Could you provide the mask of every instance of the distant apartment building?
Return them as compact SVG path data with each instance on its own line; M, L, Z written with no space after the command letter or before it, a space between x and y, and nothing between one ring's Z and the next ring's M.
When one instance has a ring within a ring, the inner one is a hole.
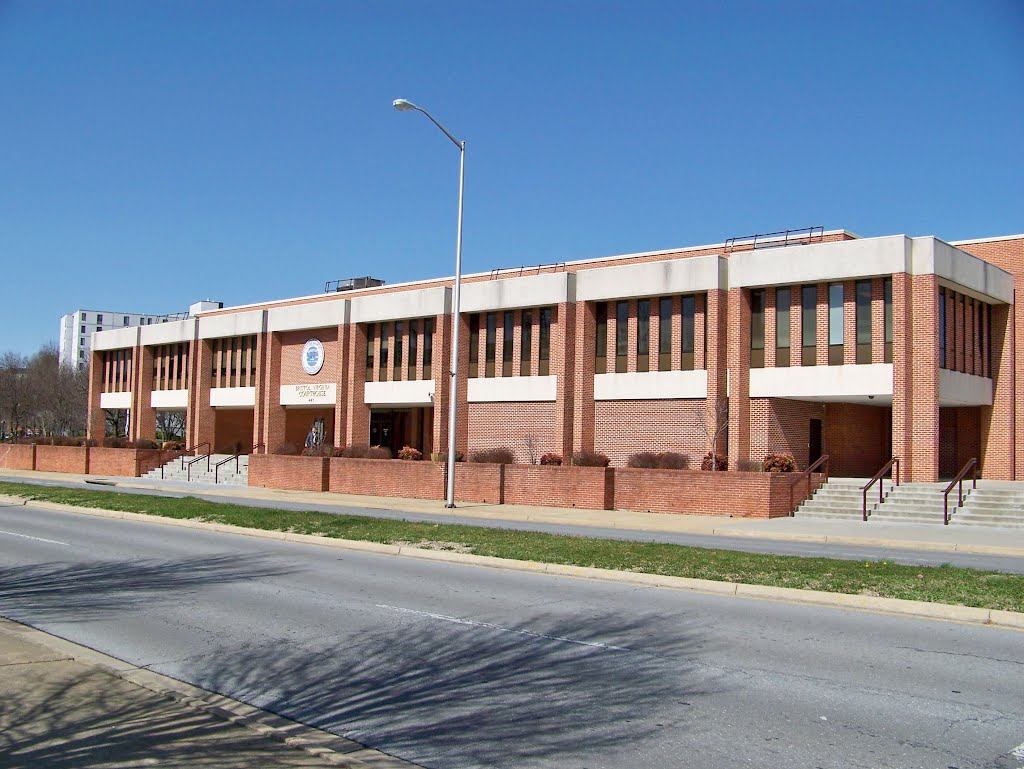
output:
M223 302L204 301L193 304L187 313L161 314L142 314L119 311L79 309L60 317L59 358L61 365L83 369L88 368L92 333L121 328L152 325L190 317L193 313L223 307Z

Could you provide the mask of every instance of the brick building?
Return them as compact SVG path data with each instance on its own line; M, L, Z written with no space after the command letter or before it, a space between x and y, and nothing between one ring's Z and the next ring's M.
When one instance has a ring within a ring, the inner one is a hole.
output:
M1024 354L1015 354L1015 331L1024 319L1014 307L1015 285L1024 278L1024 235L949 244L933 237L859 238L845 231L811 230L700 246L465 276L461 296L457 449L509 447L523 463L549 450L566 456L581 448L605 453L619 466L636 450L679 451L698 463L716 432L732 469L772 452L792 452L801 467L828 452L834 475L869 476L893 455L901 458L906 479L925 482L953 474L973 456L988 479L1024 479ZM153 437L158 410L186 411L190 445L275 451L284 442L301 448L313 422L321 419L327 443L413 445L428 454L446 452L451 332L451 278L444 278L206 311L185 320L95 333L91 351L90 434L102 436L105 409L130 409L133 438Z

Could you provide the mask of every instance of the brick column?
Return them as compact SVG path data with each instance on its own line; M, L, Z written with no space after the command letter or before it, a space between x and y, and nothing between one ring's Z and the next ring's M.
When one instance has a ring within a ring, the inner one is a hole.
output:
M704 421L706 431L709 438L713 438L720 409L724 409L728 403L727 382L727 293L722 290L709 290L707 296L706 306L707 320L707 358L706 362L707 374L707 397L705 402ZM720 439L726 436L719 436L718 452L724 454L728 449L726 442ZM710 442L706 450L711 449Z
M133 407L131 433L131 440L147 439L151 440L155 438L156 432L155 409L151 407L153 386L154 348L150 346L140 346L135 348L133 355L135 371L133 393Z
M268 446L265 440L266 416L266 401L268 388L269 368L269 361L268 354L270 341L272 334L266 332L266 311L263 311L264 318L263 331L256 335L256 346L254 351L256 372L255 381L251 384L255 389L252 445L264 444L262 449L257 448L256 453L269 453L276 447Z
M576 305L575 318L575 349L573 399L573 450L594 451L595 423L594 379L595 374L596 318L595 304L590 302L581 302ZM568 456L563 455L564 459L568 464Z
M438 315L435 322L436 330L432 373L435 387L433 430L433 451L447 456L450 406L450 374L452 337L451 330L451 315ZM467 396L469 355L469 325L467 315L460 316L459 340L456 421L456 451L466 455L468 451L468 426L469 412ZM481 351L479 362L479 374L483 376L485 361ZM485 338L485 326L481 329L480 342L482 347ZM486 315L481 315L481 321L485 320Z
M286 439L286 409L280 405L280 398L282 355L281 334L274 332L267 333L265 390L263 394L262 407L265 413L261 442L265 444L269 453L273 453ZM295 448L302 449L301 445Z
M349 341L342 351L348 361L343 382L345 405L342 419L337 422L344 427L338 439L341 446L369 443L369 408L365 403L366 362L368 350L366 325L354 323L348 326L347 334ZM377 367L375 362L371 371L371 382Z
M873 278L872 283L871 322L871 364L884 363L885 344L884 333L884 278Z
M843 343L843 365L856 365L856 282L851 280L843 281Z
M1015 405L1016 375L1014 364L1015 357L1014 308L1008 305L994 305L992 309L988 336L991 347L991 377L993 381L993 406L981 406L981 471L987 479L1014 480L1024 478L1024 474L1017 466L1017 455L1015 443L1016 425Z
M750 408L749 385L750 361L750 326L751 320L750 289L733 288L728 291L728 306L727 363L729 374L729 430L728 443L729 469L737 470L739 462L750 458Z
M553 308L551 328L549 371L556 376L555 444L563 457L570 456L573 450L575 356L574 340L575 318L574 304L562 303Z
M105 412L100 406L100 402L104 380L104 366L103 353L99 351L90 351L88 398L87 429L87 438L100 444L105 436L105 427L106 421Z
M767 288L765 292L764 315L764 367L771 368L776 366L777 337L776 320L776 288Z
M817 292L816 331L816 366L827 366L829 357L829 316L828 283L817 283Z
M350 324L340 324L337 328L337 343L338 357L334 379L337 383L336 388L336 399L334 407L334 433L331 438L334 446L339 447L344 447L347 434L347 422L348 404L347 395L350 384L350 371L352 363L350 356L350 350L354 326Z
M187 446L191 448L205 442L212 444L215 436L215 411L210 405L210 393L213 383L212 369L213 361L213 349L211 340L199 339L193 342L190 358L193 371L191 378L195 385L190 388L189 401L190 438Z

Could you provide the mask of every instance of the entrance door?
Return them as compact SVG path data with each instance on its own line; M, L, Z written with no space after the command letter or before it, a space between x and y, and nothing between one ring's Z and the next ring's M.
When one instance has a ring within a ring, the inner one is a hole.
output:
M822 421L819 419L810 419L809 430L808 455L808 467L820 458L822 454Z

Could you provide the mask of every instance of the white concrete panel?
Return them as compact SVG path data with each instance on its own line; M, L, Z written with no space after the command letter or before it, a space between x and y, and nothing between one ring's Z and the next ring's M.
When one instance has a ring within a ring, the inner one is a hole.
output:
M181 320L143 326L139 326L140 343L145 346L190 342L195 338L196 319L190 318Z
M120 392L118 393L101 393L100 398L100 409L130 409L132 406L132 394L129 392Z
M732 253L729 259L729 286L736 287L825 282L892 274L908 271L909 241L904 235L870 238Z
M337 388L336 383L309 383L311 384L280 385L280 405L285 406L308 405L332 405L336 404Z
M939 369L939 401L941 406L987 406L993 404L993 383L991 379L947 370Z
M599 301L615 299L681 293L701 292L722 287L721 256L707 256L583 270L576 273L576 301Z
M338 299L332 301L312 302L267 309L267 330L273 332L334 327L348 323L350 315L349 299Z
M961 292L990 302L1013 303L1014 282L1011 274L983 260L933 237L919 237L912 240L913 247L912 274L936 274L942 284Z
M557 386L557 375L544 376L470 378L467 383L467 402L552 402L556 400Z
M559 304L570 300L570 285L573 275L563 272L476 282L463 284L460 305L461 312L466 313L511 309Z
M411 380L409 381L381 382L367 382L364 386L364 403L374 406L381 405L406 406L429 406L433 404L434 390L434 380Z
M211 388L210 393L210 405L213 407L254 407L256 399L255 394L255 387L230 387L228 388Z
M257 334L263 332L264 316L264 310L252 310L243 312L235 312L212 316L203 316L198 319L199 329L199 339L214 339Z
M91 350L115 350L135 347L138 343L140 327L136 326L112 329L100 332L94 332L91 336Z
M598 374L594 378L594 401L623 400L696 399L707 398L707 370L694 370L688 371L643 372Z
M351 323L367 323L399 319L436 316L449 313L451 305L451 289L442 286L415 290L399 291L362 297L356 297L351 300Z
M153 391L151 395L151 407L155 409L164 410L183 410L188 408L188 396L189 392L186 388L173 390Z
M750 397L778 397L814 400L839 400L847 398L855 399L882 396L891 400L893 389L893 365L884 363L855 365L763 368L750 370Z

